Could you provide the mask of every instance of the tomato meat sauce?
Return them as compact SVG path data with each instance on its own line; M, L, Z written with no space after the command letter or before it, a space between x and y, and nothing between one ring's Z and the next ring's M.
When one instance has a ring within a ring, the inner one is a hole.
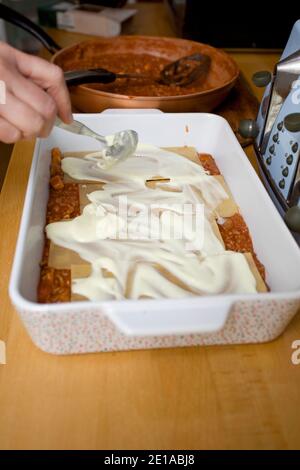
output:
M122 53L118 54L103 54L95 58L80 58L80 60L71 61L65 68L66 71L96 68L103 68L115 73L130 73L144 75L140 79L132 78L119 78L114 82L107 84L93 84L88 86L91 88L117 94L133 96L156 97L185 95L204 91L212 88L216 85L209 80L209 73L205 80L201 77L190 84L185 86L171 85L165 85L156 82L163 68L172 61L161 57L149 54L137 54Z

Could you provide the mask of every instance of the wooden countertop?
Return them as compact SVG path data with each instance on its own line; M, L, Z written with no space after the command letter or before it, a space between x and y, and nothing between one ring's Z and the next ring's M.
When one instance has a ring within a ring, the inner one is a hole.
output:
M300 337L300 315L296 317L281 337L272 343L259 345L203 347L116 353L105 353L68 357L56 357L43 353L32 344L8 298L7 289L34 143L24 142L15 146L0 198L0 224L2 231L0 250L0 338L7 344L7 365L0 365L0 449L173 449L248 449L275 449L300 448L300 367L291 364L292 342ZM234 53L234 57L247 77L259 69L271 69L277 58L277 54ZM69 34L58 32L55 38L65 44L74 40ZM157 22L160 26L157 34L165 34L171 30L164 19ZM144 32L135 18L135 32ZM157 32L147 29L149 35Z

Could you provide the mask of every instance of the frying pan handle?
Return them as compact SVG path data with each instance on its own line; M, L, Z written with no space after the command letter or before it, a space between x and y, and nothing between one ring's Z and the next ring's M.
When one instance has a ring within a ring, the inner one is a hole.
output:
M42 43L45 48L51 53L53 54L61 49L61 47L41 28L33 22L18 12L4 5L0 4L0 18L21 28L29 33Z
M99 69L84 70L64 72L65 79L68 86L73 86L82 84L93 83L110 83L116 81L116 74L113 73L104 69L98 68Z

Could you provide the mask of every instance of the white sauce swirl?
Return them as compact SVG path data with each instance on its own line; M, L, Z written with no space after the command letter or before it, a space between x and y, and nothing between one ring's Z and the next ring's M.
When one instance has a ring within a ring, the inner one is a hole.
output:
M102 190L94 191L88 194L89 204L85 206L81 215L72 220L53 223L46 227L47 237L55 244L73 250L83 259L91 264L91 274L88 278L74 279L72 283L72 292L93 300L103 300L146 297L155 298L177 298L195 295L227 293L256 293L256 281L243 254L227 251L213 229L210 221L214 210L228 195L216 178L207 174L202 166L180 155L152 146L139 144L136 154L105 171L100 168L101 153L88 155L84 158L67 157L62 160L63 171L75 180L101 182L105 183ZM185 205L195 208L197 203L203 206L202 230L195 230L195 209L192 217L186 217ZM154 189L147 186L146 181L158 176L171 181L162 183ZM124 211L124 199L126 195L128 207Z

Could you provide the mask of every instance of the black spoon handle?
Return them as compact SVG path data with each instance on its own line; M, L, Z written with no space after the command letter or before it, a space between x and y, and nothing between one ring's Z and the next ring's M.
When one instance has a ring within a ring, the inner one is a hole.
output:
M73 71L65 72L64 74L66 82L68 86L73 86L82 84L93 83L110 83L115 81L117 77L115 73L106 70L104 69L99 68L95 69L85 70Z
M29 33L42 43L45 48L51 53L53 54L61 49L61 48L43 29L20 13L4 5L0 4L0 18L21 28Z

